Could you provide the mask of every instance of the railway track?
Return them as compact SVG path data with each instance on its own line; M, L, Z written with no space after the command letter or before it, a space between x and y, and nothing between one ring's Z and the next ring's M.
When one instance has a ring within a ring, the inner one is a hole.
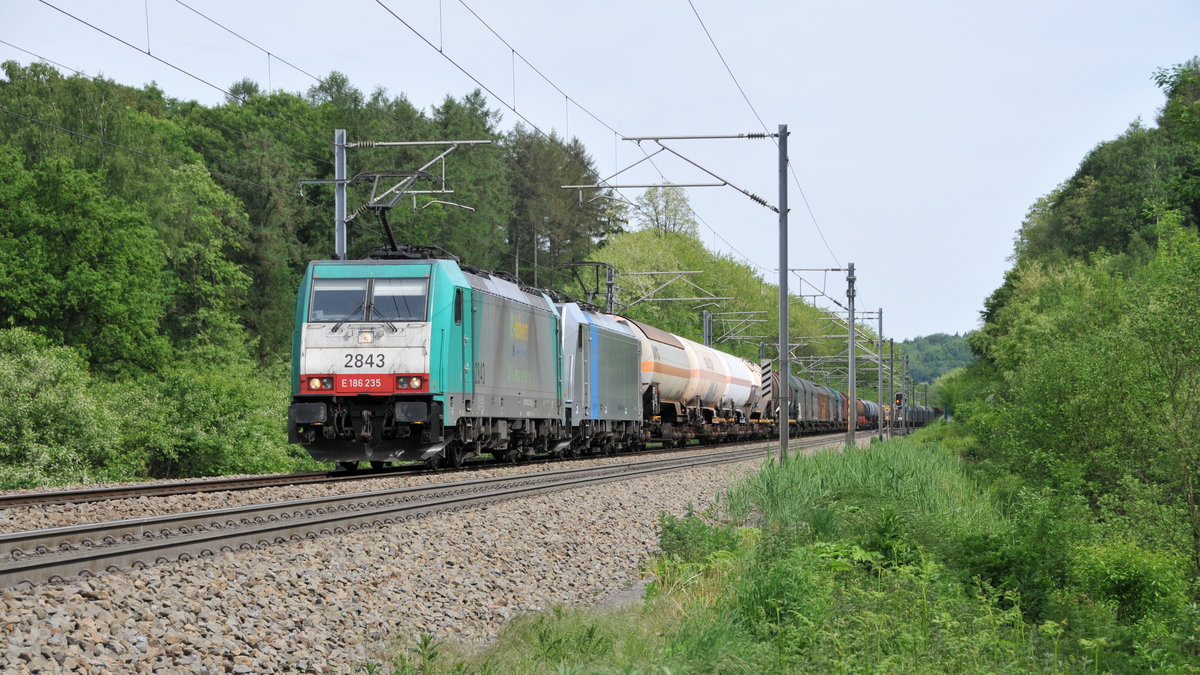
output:
M130 498L151 497L224 491L253 489L286 485L350 480L360 478L357 474L337 474L330 472L309 472L303 473L264 475L248 477L217 478L160 483L150 483L51 491L18 493L0 495L0 508L19 506L39 506L59 504L74 504Z
M279 502L11 533L0 536L0 588L33 587L45 583L179 561L377 527L428 516L544 493L651 474L762 457L775 449L771 443L760 444L683 457L673 456L600 466L543 471L537 473L308 498ZM830 443L829 437L813 437L796 443L800 449Z
M233 477L222 477L155 483L147 483L63 490L0 494L0 509L19 506L40 506L64 504L79 504L113 500L247 490L295 485L341 483L394 477L400 474L430 473L436 471L423 464L413 464L358 471L325 471ZM486 460L465 463L454 470L458 471L494 468L502 465ZM539 459L526 462L532 464L547 461ZM642 455L654 454L659 451L645 451ZM585 455L577 459L589 459Z
M295 485L341 483L394 477L400 474L418 474L435 471L422 464L413 464L358 471L325 471L233 477L221 477L169 482L135 484L62 490L0 494L0 509L21 506L39 506L89 503L113 500L247 490ZM468 462L455 470L482 470L506 465L486 460ZM675 452L679 449L643 450L635 455L645 457ZM529 465L555 461L540 458L527 461ZM603 455L589 456L584 455L574 459L583 460L604 457Z

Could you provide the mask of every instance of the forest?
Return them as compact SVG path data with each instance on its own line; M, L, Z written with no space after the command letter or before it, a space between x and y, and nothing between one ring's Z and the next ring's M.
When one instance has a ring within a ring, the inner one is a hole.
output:
M597 170L581 143L518 125L502 133L499 114L477 89L424 111L380 88L366 95L335 71L304 93L264 92L250 79L233 84L226 102L212 107L171 98L153 85L132 88L100 77L66 76L47 64L6 62L0 82L0 362L0 395L13 403L0 412L0 489L123 480L315 469L304 452L286 443L285 427L296 289L308 261L333 257L334 194L328 185L301 182L333 179L333 129L362 145L347 154L349 185L348 257L355 258L386 242L383 218L361 208L376 182L428 164L443 148L371 146L376 141L483 140L486 144L459 147L441 163L430 168L418 188L454 192L405 196L384 217L399 243L437 246L471 266L506 273L529 285L602 306L605 264L618 272L616 306L627 316L700 341L703 333L702 313L694 304L640 299L669 278L625 273L703 271L671 283L658 295L732 297L707 304L713 312L760 312L762 326L778 326L777 291L745 263L705 250L684 190L669 186L650 189L629 204L604 192L589 200L559 186L595 183ZM717 319L716 346L749 359L776 358L774 330L737 332ZM820 310L801 303L789 315L793 335L818 335ZM846 352L844 343L806 346L807 357ZM874 373L860 381L859 396L874 398Z
M903 353L909 357L911 378L916 383L932 383L940 376L948 372L971 364L975 359L965 336L937 333L906 340L900 343Z

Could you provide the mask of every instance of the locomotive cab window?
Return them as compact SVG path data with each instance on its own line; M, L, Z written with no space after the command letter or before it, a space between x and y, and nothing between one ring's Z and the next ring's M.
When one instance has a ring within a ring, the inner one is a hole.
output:
M368 281L364 279L314 279L309 321L320 322L359 321L363 319Z
M371 320L382 321L424 321L426 314L426 300L428 288L428 278L391 278L389 279L375 279L373 283L373 298L371 304Z

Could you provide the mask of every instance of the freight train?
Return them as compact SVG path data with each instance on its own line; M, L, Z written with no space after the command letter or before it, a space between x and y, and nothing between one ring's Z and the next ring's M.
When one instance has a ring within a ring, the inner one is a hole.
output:
M418 248L360 260L311 261L298 291L292 354L292 400L288 414L289 442L302 444L314 459L349 469L366 460L376 467L399 460L456 466L483 453L509 462L532 456L568 456L643 449L648 442L675 445L776 437L784 419L793 435L845 429L852 406L844 393L794 376L785 379L791 392L785 416L778 401L783 379L769 367L732 356L632 319L604 314L576 302L556 303L545 293ZM860 429L879 425L879 405L859 399L853 407ZM909 407L914 421L933 415Z

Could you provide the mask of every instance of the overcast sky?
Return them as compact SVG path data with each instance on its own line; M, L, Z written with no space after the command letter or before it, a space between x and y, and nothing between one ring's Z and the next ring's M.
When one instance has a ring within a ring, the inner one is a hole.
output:
M154 81L168 96L219 105L224 93L161 62L166 62L222 88L248 76L267 89L303 92L332 70L343 72L366 94L379 86L425 109L480 87L446 56L485 86L506 130L523 116L543 130L580 138L606 177L645 156L626 136L728 135L789 127L789 268L826 269L856 264L859 309L884 309L884 334L897 340L939 332L963 333L977 328L983 300L1001 283L1016 232L1031 203L1071 175L1091 147L1116 137L1137 119L1152 127L1163 100L1152 73L1200 54L1200 1L1041 0L901 2L875 0L850 2L671 0L584 2L565 0L385 0L384 6L372 0L323 1L135 0L0 0L0 58L27 64L38 57L137 87ZM778 265L778 217L729 187L688 190L707 247L748 261L775 283ZM725 180L779 204L777 149L768 140L698 140L667 143ZM687 164L663 155L619 175L616 184L714 182ZM845 273L803 272L831 295L845 297ZM705 26L758 116L751 110L705 32Z

